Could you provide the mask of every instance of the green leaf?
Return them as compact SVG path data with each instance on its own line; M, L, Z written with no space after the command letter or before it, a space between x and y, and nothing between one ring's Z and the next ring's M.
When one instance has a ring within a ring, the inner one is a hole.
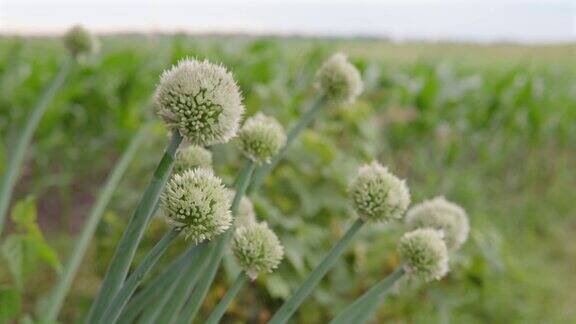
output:
M26 242L31 248L31 249L35 251L36 256L42 261L50 265L58 274L61 270L62 266L58 257L56 253L47 243L43 238L27 237Z
M17 287L20 289L23 287L24 279L23 265L24 263L24 251L23 246L22 239L21 235L9 235L2 244L1 248L1 253L6 262L7 267L15 282Z
M61 270L61 264L55 251L47 244L41 231L36 222L37 215L34 198L30 196L17 202L13 209L11 217L17 228L21 233L8 236L1 248L1 253L8 265L8 268L18 288L22 290L27 274L35 268L37 261L45 262L58 272Z
M29 231L36 225L36 213L35 199L32 195L25 198L16 202L15 206L13 208L11 216L12 221L16 224L19 229Z
M8 323L12 319L20 312L21 306L21 297L17 289L12 288L3 286L0 286L0 323Z

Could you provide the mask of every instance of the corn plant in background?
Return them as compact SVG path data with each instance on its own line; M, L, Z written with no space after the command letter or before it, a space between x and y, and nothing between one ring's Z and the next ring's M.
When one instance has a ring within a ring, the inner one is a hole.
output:
M3 174L0 180L0 235L2 232L6 216L10 203L11 196L20 173L20 169L24 159L26 151L32 139L33 134L46 110L59 89L62 87L76 60L82 59L86 56L94 52L98 49L98 41L86 30L80 26L76 26L66 33L64 40L66 46L70 54L61 64L59 70L51 83L45 89L36 105L33 109L22 127L22 131L18 136L12 150L8 154L7 165Z

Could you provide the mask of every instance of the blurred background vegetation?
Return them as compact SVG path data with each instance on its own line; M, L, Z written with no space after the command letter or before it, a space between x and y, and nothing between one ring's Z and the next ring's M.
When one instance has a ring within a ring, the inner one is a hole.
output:
M65 261L102 181L136 131L150 121L155 125L118 188L66 302L61 319L62 323L79 323L89 308L123 228L169 137L151 109L150 99L160 73L186 55L223 63L233 71L243 91L248 115L261 110L278 118L287 128L297 120L314 96L313 75L323 60L336 51L344 51L361 71L366 88L360 100L350 106L330 107L304 132L258 194L252 197L259 218L270 223L286 247L286 260L276 273L262 277L241 291L225 318L228 323L265 322L353 220L346 199L346 186L358 165L376 158L407 180L415 203L441 194L465 207L471 216L472 235L462 250L452 257L450 275L441 281L424 286L413 284L390 296L379 311L377 323L576 323L576 207L576 46L471 45L448 43L391 43L380 40L277 38L256 38L240 36L195 36L181 35L148 36L130 35L104 37L100 54L76 68L41 120L13 201L35 196L39 223L48 244L56 250L60 260ZM0 46L0 174L14 138L45 86L51 81L66 53L59 39L2 37ZM299 312L294 323L323 323L398 265L395 243L404 230L402 224L367 227ZM41 263L26 271L22 309L29 314L53 285L56 274L47 263ZM215 170L230 184L242 163L237 149L231 144L214 147ZM228 257L204 306L204 315L224 293L236 265ZM140 257L164 232L166 226L160 216L152 224L139 251ZM0 286L13 287L15 279L8 270L10 259L4 252L0 267ZM162 262L166 265L187 244L181 241ZM9 231L19 231L13 223Z

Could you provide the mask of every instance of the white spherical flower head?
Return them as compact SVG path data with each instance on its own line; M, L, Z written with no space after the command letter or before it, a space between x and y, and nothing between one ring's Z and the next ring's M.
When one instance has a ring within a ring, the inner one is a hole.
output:
M235 222L236 227L246 226L251 224L256 223L256 216L253 205L250 199L245 196L243 196L240 201L240 205L239 205L236 217ZM230 196L230 200L233 201L235 195L235 191L231 189L228 190Z
M265 222L260 223L255 223L238 228L235 233L232 240L232 250L235 257L241 267L252 280L255 280L259 273L272 272L279 265L283 258L284 252L283 247L274 232L270 230Z
M197 243L212 239L227 230L232 225L232 216L230 211L231 203L228 192L220 178L216 177L210 169L199 168L192 170L188 170L179 174L175 174L167 184L164 192L161 197L162 207L168 223L180 230L186 239L190 239Z
M469 224L468 217L464 209L457 205L444 199L443 197L437 197L433 199L425 201L413 207L408 211L406 219L408 225L410 229L425 228L432 228L442 231L447 245L450 249L458 249L467 239L469 231Z
M273 156L286 144L286 136L283 127L275 118L267 116L261 113L257 114L247 119L239 133L239 142L242 152L250 159L259 163L268 163Z
M175 157L175 161L173 171L173 173L180 173L186 170L190 169L194 169L200 167L207 168L211 167L212 163L212 153L208 150L202 147L194 145L189 146L178 150Z
M64 41L65 45L71 54L76 57L83 55L87 55L97 51L99 46L99 42L90 32L80 25L76 25L67 31L64 36Z
M323 92L327 99L338 102L352 103L358 95L362 92L363 84L359 71L354 66L348 62L347 57L341 53L336 53L325 62L323 64L318 71L316 77L318 85Z
M377 162L360 167L357 177L352 182L349 187L349 192L353 207L363 221L386 221L403 218L402 217L410 203L410 193L404 181L398 178Z
M197 145L204 146L227 142L236 135L243 112L242 97L238 86L231 73L221 66L213 64L207 61L201 61L186 59L181 61L171 69L163 73L155 94L155 104L159 115L166 122L169 127L177 129L189 143Z
M443 239L443 233L437 230L428 228L424 229L419 229L405 234L400 240L398 246L398 251L402 259L405 263L405 268L408 274L418 277L426 281L437 280L441 279L448 271L448 254L446 245Z

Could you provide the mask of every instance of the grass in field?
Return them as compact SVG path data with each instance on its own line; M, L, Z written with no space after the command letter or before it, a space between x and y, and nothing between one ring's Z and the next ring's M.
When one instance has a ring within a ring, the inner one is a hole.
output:
M280 269L280 274L262 277L231 306L229 316L245 320L265 319L310 270L347 226L349 210L345 203L345 186L357 166L374 155L408 180L416 202L440 193L464 206L470 213L473 230L462 254L455 257L452 274L445 280L422 289L415 287L391 296L379 313L379 321L428 323L432 318L460 323L570 323L576 319L576 275L576 245L572 238L576 233L576 151L576 61L574 45L541 46L403 43L399 44L373 40L264 39L244 37L178 37L135 36L104 38L101 57L88 62L73 75L62 92L56 97L41 123L15 196L31 192L37 194L42 225L65 258L71 242L108 170L138 127L152 114L148 103L160 72L186 55L223 62L233 70L244 93L249 116L259 109L278 118L286 127L299 118L299 108L311 97L310 83L317 66L335 50L345 51L362 71L367 90L359 102L350 107L338 107L326 112L297 142L254 201L259 215L275 229L286 246L287 261ZM299 322L319 322L328 318L394 268L399 263L393 249L402 228L375 227L362 234L300 312ZM55 39L0 38L0 136L4 153L13 141L14 127L24 119L41 88L54 74L64 50ZM129 169L111 205L64 311L70 322L85 314L128 216L145 184L142 174L149 174L167 138L159 123ZM239 152L229 147L214 147L216 170L230 183L239 166ZM47 291L52 276L32 277L25 307L31 309L37 297ZM225 291L233 271L230 264L218 275L218 286L208 298L207 312ZM148 249L164 232L162 222L156 222L148 234ZM0 282L9 281L0 268ZM168 253L178 253L179 245Z

